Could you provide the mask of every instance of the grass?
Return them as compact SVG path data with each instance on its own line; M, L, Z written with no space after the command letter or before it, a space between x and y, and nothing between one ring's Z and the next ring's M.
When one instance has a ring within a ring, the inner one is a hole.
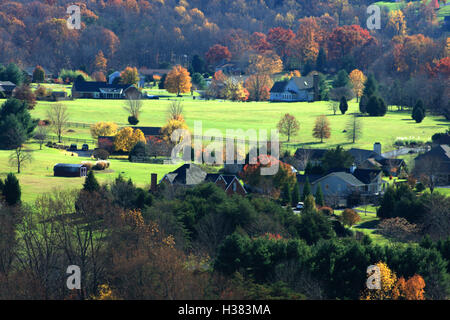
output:
M397 2L390 2L380 1L373 4L386 8L390 11L394 10L403 9L405 5L405 3L401 2L395 3ZM442 3L442 1L440 1L440 7L437 12L437 17L439 21L443 20L445 16L449 16L450 14L450 6L447 5L447 6ZM415 0L416 4L420 2Z
M224 135L227 129L242 129L269 130L275 128L280 118L286 113L294 115L300 123L300 131L297 137L291 137L291 142L284 145L292 151L301 146L323 148L334 147L340 144L348 148L355 147L371 149L375 141L382 142L383 151L391 150L393 142L400 137L410 136L423 140L429 140L434 133L444 131L450 124L443 117L427 116L420 125L411 119L409 112L403 111L390 111L383 117L362 117L363 130L361 139L354 144L349 143L343 131L351 113L358 112L358 106L355 101L349 102L349 112L345 115L338 114L334 116L329 109L326 102L301 103L239 102L193 100L189 97L183 100L184 116L189 127L193 131L194 121L201 120L204 134L209 129L219 129ZM60 102L68 106L71 122L79 122L91 124L100 121L112 121L122 125L127 125L127 113L123 108L124 100L110 100L78 99L73 101L66 101ZM169 104L169 100L144 100L139 126L163 126L166 121L166 109ZM326 114L330 122L331 132L331 137L322 143L311 136L316 116ZM46 119L46 111L53 102L40 101L32 112L33 116L42 119ZM75 130L74 137L83 138L90 138L88 129L69 128ZM287 137L281 137L284 141Z
M53 177L53 166L57 163L78 163L91 160L90 158L71 156L71 153L50 148L44 147L42 151L37 144L32 143L26 146L32 150L34 160L23 169L21 173L16 175L19 179L22 190L22 200L26 202L31 202L35 200L39 194L51 191L55 188L58 189L80 189L85 179L83 178L75 178ZM157 173L159 180L165 174L177 168L177 165L148 164L134 163L124 160L112 159L110 162L110 169L114 172L108 173L99 171L95 171L97 180L102 183L107 183L113 181L120 173L126 178L132 178L133 182L138 186L143 187L150 185L150 173ZM8 157L11 151L0 150L0 177L4 178L8 172L18 172L8 165Z

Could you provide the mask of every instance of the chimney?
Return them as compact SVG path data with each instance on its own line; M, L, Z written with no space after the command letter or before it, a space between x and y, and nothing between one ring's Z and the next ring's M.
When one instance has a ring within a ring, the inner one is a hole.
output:
M375 142L373 147L373 151L379 155L381 155L381 143L377 142Z
M319 91L319 75L320 74L316 73L313 75L313 79L314 97L314 101L318 101L320 100Z
M157 186L157 175L156 173L152 173L151 176L151 189L150 187L151 192L156 192Z
M357 167L356 166L354 162L350 167L350 172L352 175L355 171Z

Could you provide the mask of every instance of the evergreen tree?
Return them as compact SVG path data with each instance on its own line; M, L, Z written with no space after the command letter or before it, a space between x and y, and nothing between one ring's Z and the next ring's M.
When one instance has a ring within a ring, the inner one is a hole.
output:
M167 75L168 74L163 74L163 75L160 80L158 86L159 89L165 89L165 82Z
M316 204L314 198L312 194L310 194L305 198L304 203L304 207L303 211L306 212L315 212L316 210Z
M416 122L417 123L421 123L422 121L425 117L425 108L423 103L422 100L419 99L413 108L412 113L412 120L413 118Z
M384 116L387 112L387 106L384 101L381 97L378 97L379 101L378 116Z
M359 103L359 107L360 113L365 114L367 111L367 106L369 98L367 96L363 95L360 99Z
M308 177L306 177L303 189L302 196L302 201L306 201L305 200L308 195L311 195L311 188Z
M348 105L347 100L345 97L346 96L342 96L340 101L339 108L342 114L345 114L348 109Z
M326 59L326 55L325 50L321 47L319 50L318 55L316 61L316 70L320 72L324 72L327 63Z
M320 184L318 184L316 190L315 196L315 200L316 204L320 206L324 206L324 199L322 189Z
M349 84L349 78L348 73L344 70L340 70L336 76L333 82L333 86L334 88L345 87Z
M96 179L94 174L92 170L90 170L87 176L83 185L83 190L90 192L98 191L100 190L100 186L97 180Z
M14 174L10 172L4 182L2 193L5 201L8 205L12 206L17 204L20 203L21 199L21 188L18 180Z
M197 54L193 56L191 65L192 67L193 73L203 73L205 70L205 61Z
M283 205L287 205L291 203L291 195L289 185L288 183L284 183L282 188L282 192L281 196L282 196Z
M368 98L370 98L372 96L377 94L378 88L378 84L373 74L369 74L365 83L364 82L363 96L365 96Z
M291 203L293 207L297 206L297 205L300 200L300 196L298 183L295 183L293 190L292 189Z

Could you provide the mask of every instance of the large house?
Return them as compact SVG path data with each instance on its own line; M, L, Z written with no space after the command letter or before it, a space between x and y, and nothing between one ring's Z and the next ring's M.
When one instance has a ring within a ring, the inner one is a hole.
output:
M369 198L378 195L385 190L386 186L382 179L382 170L362 169L358 169L354 166L348 169L334 170L321 175L297 175L297 179L301 192L302 192L307 177L311 187L311 189L314 194L320 184L326 204L333 206L347 206L349 197L353 194L358 194L362 197Z
M13 83L9 81L0 81L0 97L11 97L16 87L17 86Z
M434 186L445 185L450 185L450 146L443 144L438 146L434 147L429 151L415 158L415 173L419 178L421 174L433 179Z
M300 102L305 101L310 102L319 100L319 77L316 73L315 75L303 77L293 77L290 79L275 82L273 86L270 91L270 101L277 102Z
M106 99L122 99L130 97L140 97L141 95L140 91L133 85L117 84L110 84L106 82L86 81L75 81L72 87L72 98L83 98Z
M214 174L207 173L201 169L201 167L195 164L185 164L174 171L167 174L161 179L160 183L165 183L171 186L182 186L189 187L197 185L204 182L211 182L222 188L229 195L237 194L242 195L248 194L247 192L236 175L218 174L220 173Z

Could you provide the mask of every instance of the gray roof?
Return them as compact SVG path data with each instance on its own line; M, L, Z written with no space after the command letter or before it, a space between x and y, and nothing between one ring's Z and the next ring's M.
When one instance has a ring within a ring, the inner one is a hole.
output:
M314 87L313 82L313 76L307 76L303 77L295 77L291 78L296 84L299 90L304 90L311 89Z
M202 168L195 164L185 164L180 167L174 171L166 175L173 184L194 185L199 184L205 180L207 173L201 169Z
M365 184L353 175L349 173L345 172L333 172L315 181L314 183L316 183L323 179L327 178L325 177L335 176L341 179L347 183L353 186L361 186Z
M287 86L288 82L287 80L281 80L283 81L279 81L275 82L270 91L271 92L280 93L285 91L285 87Z
M362 162L370 158L375 158L373 159L379 160L384 158L372 150L368 150L355 148L352 148L347 151L354 157L354 158L356 162Z

